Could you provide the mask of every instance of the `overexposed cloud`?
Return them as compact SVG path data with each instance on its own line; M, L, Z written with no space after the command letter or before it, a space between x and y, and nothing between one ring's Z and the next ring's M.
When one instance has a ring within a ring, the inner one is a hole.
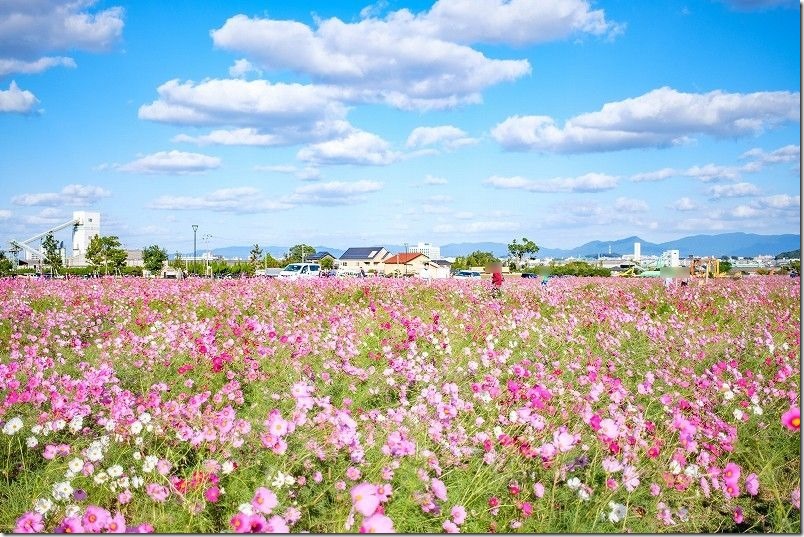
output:
M760 191L759 189L755 184L744 182L739 183L722 185L716 185L709 188L708 191L711 197L716 199L721 198L746 197L759 195Z
M640 96L606 104L599 111L578 115L559 125L554 118L547 116L513 116L498 124L491 133L495 140L508 150L559 153L576 153L613 151L636 148L673 146L688 141L690 137L701 134L722 138L729 138L756 134L785 123L799 121L800 93L786 91L747 93L727 93L719 90L706 93L686 93L664 86Z
M498 189L516 189L534 192L550 193L559 192L598 192L615 188L619 182L617 177L599 173L589 173L581 176L568 178L556 178L544 180L533 180L518 176L509 177L493 176L485 180L483 183Z
M15 81L11 81L8 90L0 90L0 113L11 113L28 114L34 112L34 108L39 101L32 92L25 90L21 90L18 86Z
M221 162L220 158L203 154L173 150L159 152L147 155L126 164L111 166L118 171L128 173L149 174L160 174L179 175L203 172L220 167Z
M71 206L82 206L93 205L99 200L110 196L112 194L108 190L102 187L93 185L73 184L68 184L58 192L26 193L12 197L11 202L16 205L23 206L46 206L53 207L70 205Z

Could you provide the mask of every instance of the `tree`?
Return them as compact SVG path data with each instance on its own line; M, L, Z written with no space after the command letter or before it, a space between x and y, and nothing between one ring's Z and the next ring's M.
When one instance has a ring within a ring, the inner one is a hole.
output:
M91 240L86 253L87 260L95 267L104 266L104 274L108 274L109 268L115 269L119 269L123 267L127 258L126 252L122 248L118 236L107 236L103 237L96 235Z
M522 260L526 254L534 254L538 252L539 248L534 242L526 238L522 238L522 243L518 243L516 238L508 246L508 250L511 255L517 259L517 268L521 268Z
M266 268L280 268L285 266L282 261L275 259L270 253L266 253L263 259L263 266Z
M262 250L258 244L254 244L254 245L250 252L250 256L249 259L252 264L256 264L262 255Z
M49 232L42 241L42 247L45 254L44 262L51 267L51 272L56 271L62 266L62 260L58 245L53 236L52 232Z
M310 255L314 254L316 251L314 247L304 244L298 244L291 247L285 260L286 263L300 262L307 258Z
M145 268L153 274L159 273L164 265L164 263L168 258L166 250L155 244L143 249L143 263Z
M334 261L332 257L326 256L321 260L321 268L325 270L331 270L334 266Z
M724 274L729 272L733 266L731 262L726 260L721 260L719 263L718 268L719 272Z
M485 267L492 263L500 261L492 252L487 252L476 250L464 258L457 258L456 262L461 259L464 268L475 267Z
M0 251L0 276L3 276L9 274L13 266L11 260L7 258L7 257L4 251Z

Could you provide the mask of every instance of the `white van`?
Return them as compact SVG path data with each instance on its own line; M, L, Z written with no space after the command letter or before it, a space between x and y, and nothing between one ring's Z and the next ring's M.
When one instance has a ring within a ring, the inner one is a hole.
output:
M291 263L282 269L278 276L281 279L291 279L289 280L314 278L319 277L320 273L320 265L315 263Z

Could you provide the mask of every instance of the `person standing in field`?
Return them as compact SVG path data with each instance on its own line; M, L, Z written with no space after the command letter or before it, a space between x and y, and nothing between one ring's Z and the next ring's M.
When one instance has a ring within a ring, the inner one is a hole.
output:
M501 294L501 290L503 282L502 269L502 265L498 262L494 262L491 267L492 273L492 294L495 298L499 298Z

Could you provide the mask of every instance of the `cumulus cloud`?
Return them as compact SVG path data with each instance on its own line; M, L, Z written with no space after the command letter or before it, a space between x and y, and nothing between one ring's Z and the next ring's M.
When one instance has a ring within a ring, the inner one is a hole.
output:
M598 192L615 188L618 183L618 177L597 173L589 173L578 177L566 178L556 178L538 181L524 178L519 176L509 177L493 176L485 180L484 183L498 189L518 189L533 192L549 193L558 192Z
M122 7L112 7L98 11L92 11L95 0L79 0L66 2L61 0L22 1L0 2L0 70L0 75L16 72L21 73L36 73L55 66L75 67L75 63L71 58L46 56L48 52L56 51L77 50L100 52L108 50L121 36L124 24Z
M752 162L742 166L727 166L710 163L702 166L697 165L684 169L664 168L652 172L640 173L631 176L631 180L635 182L660 181L672 177L687 177L696 179L705 182L710 182L722 180L739 180L743 173L754 173L762 169Z
M52 207L68 205L75 206L83 206L92 205L103 198L109 197L111 194L107 189L94 185L68 184L58 192L27 193L15 196L11 200L13 204L23 206L48 206Z
M771 209L799 209L801 204L800 195L793 196L786 194L778 194L759 198L754 202L759 206Z
M631 180L635 182L648 182L659 181L678 175L678 170L671 168L663 168L652 172L647 172L635 174L631 176Z
M23 224L30 225L51 225L61 224L69 220L70 216L60 208L47 207L32 215L24 215L21 220Z
M617 211L628 213L640 213L648 211L648 205L646 201L632 198L623 197L619 197L615 200L614 207Z
M734 9L744 11L763 10L772 8L785 6L786 7L792 7L794 4L788 0L720 0Z
M260 133L256 128L243 128L228 130L222 129L213 131L205 135L197 136L192 136L184 134L180 134L174 137L171 141L178 143L182 142L191 143L198 145L227 145L250 146L268 146L279 145L285 142L281 137L273 134L266 134Z
M112 166L118 171L129 173L152 174L169 174L180 175L194 173L199 173L218 168L222 162L220 158L198 153L184 152L174 150L159 152L147 155L126 164Z
M723 185L717 185L710 187L708 191L711 197L716 199L719 198L746 197L758 195L760 192L757 186L751 183L743 182L738 183Z
M35 107L39 101L30 91L20 89L17 85L15 81L12 81L8 90L0 90L0 113L11 113L28 114L33 112Z
M761 164L771 164L792 162L796 162L800 160L800 145L791 144L772 151L769 153L759 148L752 149L744 153L740 158L750 159Z
M418 127L413 130L406 141L407 148L419 148L428 146L439 145L449 150L455 149L460 147L477 143L478 140L470 137L462 130L451 125L445 125L434 127Z
M754 218L760 215L762 211L760 211L755 208L748 205L738 205L729 211L729 215L735 218Z
M446 178L429 175L425 175L424 184L429 186L444 185L449 184Z
M382 190L383 184L375 181L361 180L362 181L348 182L334 181L305 185L296 189L287 199L291 203L318 205L346 205L359 203L365 201L365 195Z
M11 218L12 216L12 211L4 209L0 210L0 220L7 220Z
M610 151L648 147L664 147L686 142L691 136L702 134L723 138L755 134L784 123L799 121L800 93L786 91L747 93L726 93L719 90L706 93L684 93L668 87L662 87L635 98L605 104L601 110L572 117L561 126L550 116L512 116L492 129L492 137L507 150L564 153L576 153Z
M248 60L244 59L237 59L234 63L229 69L229 75L234 78L241 78L245 77L248 73L253 72L261 75L261 71L252 65Z
M293 206L285 202L265 199L257 188L250 187L236 187L216 190L203 196L177 196L163 195L153 200L147 207L154 209L169 210L209 210L219 212L244 213L254 213L272 210L281 210L288 209Z
M317 164L387 165L400 159L402 154L391 150L388 142L375 134L355 129L343 137L309 145L299 150L297 156L300 160Z
M692 211L698 209L698 205L689 197L683 197L678 199L669 206L678 211Z

